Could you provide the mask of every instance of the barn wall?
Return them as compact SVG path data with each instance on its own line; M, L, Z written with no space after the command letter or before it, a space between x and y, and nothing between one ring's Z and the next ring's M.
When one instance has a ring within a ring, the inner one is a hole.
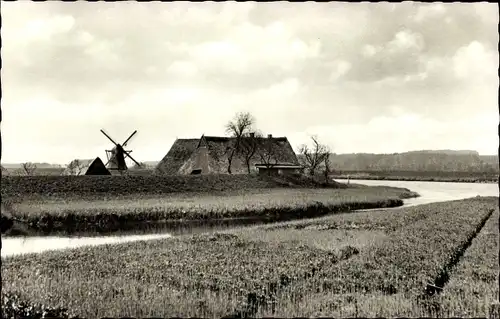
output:
M285 176L289 176L297 173L301 173L299 169L291 168L260 168L259 170L259 174L263 175L267 175L269 174L273 176L276 176L280 175Z
M287 176L295 174L300 173L300 170L298 169L292 168L294 169L289 168L285 168L284 170L283 168L278 170L278 173L281 175Z
M275 176L279 175L279 170L275 168L260 168L259 170L259 174L262 175L268 175Z
M192 169L200 169L202 170L202 174L208 174L210 173L209 168L209 164L208 151L207 147L199 147L195 152L195 167Z

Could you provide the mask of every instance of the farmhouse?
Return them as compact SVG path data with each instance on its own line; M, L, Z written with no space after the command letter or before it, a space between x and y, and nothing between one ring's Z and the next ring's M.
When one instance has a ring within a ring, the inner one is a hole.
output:
M209 174L228 174L229 162L231 162L231 174L247 174L249 169L253 172L280 174L289 174L299 171L301 167L294 151L286 137L274 137L270 134L266 137L257 137L251 136L242 138L238 147L239 151L235 153L236 138L207 136L203 136L198 139L177 139L167 154L156 167L161 173L170 175Z

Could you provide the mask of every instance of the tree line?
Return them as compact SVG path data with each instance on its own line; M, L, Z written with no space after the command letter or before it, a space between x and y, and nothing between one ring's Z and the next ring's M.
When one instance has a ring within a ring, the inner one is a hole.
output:
M331 154L330 161L335 170L340 171L415 171L438 172L455 172L488 173L495 173L499 171L498 157L494 156L483 156L471 154L450 154L421 151L422 152L412 152L397 154Z

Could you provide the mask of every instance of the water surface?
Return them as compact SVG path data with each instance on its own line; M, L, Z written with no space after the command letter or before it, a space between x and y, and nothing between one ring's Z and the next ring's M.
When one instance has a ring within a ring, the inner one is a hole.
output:
M18 237L2 239L2 246L1 257L8 256L31 253L39 253L52 250L56 250L72 248L76 248L84 246L93 246L107 244L112 244L143 240L148 240L173 237L171 234L150 234L146 235L137 235L115 236L89 237L58 237L54 236L32 237Z
M387 186L405 188L409 189L414 192L418 193L421 197L406 199L404 201L404 206L411 206L430 203L457 200L479 196L499 196L499 188L498 184L480 183L464 183L442 182L408 181L367 180L356 180L351 183L363 184L370 186Z

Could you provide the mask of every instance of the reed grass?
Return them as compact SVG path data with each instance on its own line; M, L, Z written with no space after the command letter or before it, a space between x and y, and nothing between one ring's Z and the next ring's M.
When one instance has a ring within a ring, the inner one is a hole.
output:
M199 194L170 194L166 195L136 194L127 197L102 199L80 199L76 197L57 197L49 196L32 198L26 197L22 202L10 204L10 213L14 219L27 224L32 228L47 231L73 229L84 230L97 227L102 231L120 229L119 225L144 222L172 220L208 220L230 218L259 218L273 220L315 217L338 212L359 209L401 206L404 202L400 199L412 194L408 190L393 188L369 187L356 189L269 189L244 193L238 192L221 195Z
M230 231L211 235L182 236L177 238L93 247L4 258L2 262L3 291L21 296L25 300L52 306L69 308L72 313L91 318L110 316L154 317L168 317L277 316L281 317L326 316L358 317L371 316L395 317L399 316L414 317L429 316L428 310L419 298L427 282L435 280L443 270L449 271L451 288L454 274L458 283L460 274L471 279L484 235L495 226L488 224L464 256L475 256L466 263L467 257L457 261L454 269L447 267L449 261L478 230L478 226L496 207L499 198L475 198L378 212L361 212L354 214L340 214L313 220L297 221ZM460 303L469 297L458 293L450 293L446 302ZM318 239L323 236L339 242L339 245L326 245ZM485 284L492 286L496 278L484 275ZM365 236L365 240L356 241L351 238L357 235ZM495 290L489 289L484 292L491 298ZM464 303L464 307L473 308L475 304Z

